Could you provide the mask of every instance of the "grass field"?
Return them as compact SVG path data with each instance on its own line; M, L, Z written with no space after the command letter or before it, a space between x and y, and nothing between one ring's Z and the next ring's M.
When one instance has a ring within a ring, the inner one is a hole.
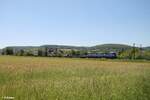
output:
M150 62L124 62L114 61L108 60L110 61L105 61L85 59L58 58L26 57L0 56L0 99L6 96L15 97L15 100L150 100Z

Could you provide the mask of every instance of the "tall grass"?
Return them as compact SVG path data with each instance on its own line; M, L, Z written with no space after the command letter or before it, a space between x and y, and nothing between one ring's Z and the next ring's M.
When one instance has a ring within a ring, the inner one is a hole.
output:
M56 58L52 58L30 57L21 57L5 56L1 56L0 59L0 99L6 96L15 97L15 100L150 100L150 62L123 62L115 61L117 62L111 61L104 61L84 59L76 59Z

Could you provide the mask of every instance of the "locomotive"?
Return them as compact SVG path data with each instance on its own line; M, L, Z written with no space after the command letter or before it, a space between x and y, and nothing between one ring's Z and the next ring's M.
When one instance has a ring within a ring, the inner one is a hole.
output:
M86 55L82 55L81 58L108 58L112 59L117 58L117 54L113 52L109 53L91 53Z

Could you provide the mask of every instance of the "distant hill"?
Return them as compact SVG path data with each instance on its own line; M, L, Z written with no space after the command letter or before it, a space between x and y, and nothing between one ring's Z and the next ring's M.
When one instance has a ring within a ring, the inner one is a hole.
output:
M91 47L94 48L98 49L107 48L115 48L116 49L125 48L129 49L127 48L131 48L131 46L122 44L101 44L103 45L98 45Z
M42 47L53 48L66 49L78 49L79 50L88 49L88 47L75 46L71 46L61 45L43 45L39 47Z
M117 51L131 49L132 47L131 46L122 44L101 44L103 45L98 45L91 47L92 50L96 50L105 51L112 51L116 52Z
M6 47L7 48L15 48L17 50L28 49L39 48L39 46L10 46ZM5 48L4 48L4 49L5 49Z

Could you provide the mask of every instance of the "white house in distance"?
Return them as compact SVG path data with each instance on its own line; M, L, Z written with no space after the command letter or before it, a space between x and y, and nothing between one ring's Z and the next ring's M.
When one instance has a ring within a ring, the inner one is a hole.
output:
M2 49L0 49L0 55L2 55Z

